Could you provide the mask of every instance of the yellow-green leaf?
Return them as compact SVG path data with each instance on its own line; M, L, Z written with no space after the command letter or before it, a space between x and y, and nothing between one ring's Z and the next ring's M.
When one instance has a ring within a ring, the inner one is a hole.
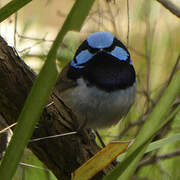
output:
M83 164L83 165L73 172L73 180L87 180L91 178L100 171L104 168L116 158L117 156L126 151L130 142L130 141L128 142L113 142L109 144L104 148L96 154L93 157Z

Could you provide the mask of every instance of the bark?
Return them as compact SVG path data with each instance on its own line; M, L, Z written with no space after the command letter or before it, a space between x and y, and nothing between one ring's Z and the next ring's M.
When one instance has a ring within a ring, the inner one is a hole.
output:
M8 141L8 133L10 137L10 131L8 130L6 131L0 132L0 161L2 159L4 151L5 151ZM2 116L0 114L0 131L7 127L7 124Z
M88 130L84 130L78 134L61 137L54 139L48 139L40 141L34 142L29 143L28 147L54 174L58 179L67 180L71 179L71 173L86 161L97 152L100 150L95 141L94 135ZM1 36L0 38L0 113L3 117L8 125L15 123L22 108L26 98L29 92L36 77L36 75L24 62L18 55L16 51L11 46L10 48ZM49 136L53 135L58 134L66 133L72 131L76 125L74 121L72 121L73 117L70 111L60 100L57 95L55 86L54 90L49 99L49 103L53 102L53 104L46 106L40 119L35 130L32 138L37 138ZM100 179L114 166L110 165L105 169L96 175L93 179ZM74 126L73 127L71 121Z

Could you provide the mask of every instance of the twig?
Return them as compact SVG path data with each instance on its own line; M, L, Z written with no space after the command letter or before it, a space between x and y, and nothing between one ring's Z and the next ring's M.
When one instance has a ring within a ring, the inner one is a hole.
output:
M96 19L97 18L91 17L91 20L97 24L98 26L99 24L99 28L101 26L105 31L109 31L108 30L104 24Z
M16 40L17 26L17 21L18 13L16 11L15 16L14 29L14 48L16 48Z
M116 35L118 34L117 29L117 28L114 15L113 14L112 9L109 3L107 3L107 7L108 5L110 15L113 20L112 23L114 31Z
M151 28L149 14L150 16L150 3L148 0L148 2L144 4L144 8L146 21L145 20L146 26L145 43L145 51L147 63L146 65L147 67L147 74L146 87L146 91L147 97L150 97L151 83L150 84L151 70L151 58L152 44L150 40L151 34ZM147 100L147 109L149 108L150 104L148 100L149 99L145 99Z
M33 165L21 162L19 164L20 166L29 167L42 170L47 171L49 172L50 171L46 168L44 168Z
M42 41L38 41L36 42L32 45L23 49L24 50L19 51L19 53L24 53L25 54L29 52L27 51L29 51L34 47L42 43Z
M35 142L43 140L55 138L67 136L77 134L77 132L75 131L67 133L66 133L55 135L43 137L30 140L29 142Z
M97 130L94 130L95 133L100 142L102 147L104 148L106 146L103 141Z
M129 7L129 0L127 0L127 17L128 23L127 36L127 47L129 47L129 39L130 25L130 20Z
M17 123L18 122L14 123L9 126L5 128L0 131L0 134L8 130L13 127L17 124Z
M178 17L180 18L180 8L178 7L173 3L171 2L173 1L165 0L156 0L160 3L173 14Z
M170 158L177 156L180 156L180 149L177 150L166 154L165 154L157 156L154 156L148 159L146 159L142 160L138 166L138 169L142 167L143 166L144 166L155 163L158 161Z
M171 73L167 82L167 85L169 85L169 84L177 70L177 68L180 62L180 54L179 54L175 64L173 68Z
M17 34L19 38L21 38L30 40L39 41L53 42L55 41L53 40L47 40L46 38L47 34L45 34L43 38L38 38L26 36L22 35L18 33Z
M159 100L161 96L171 81L173 77L177 70L178 66L180 62L180 53L178 56L175 64L170 75L169 76L169 77L164 86L161 90L158 97L156 98L155 103L156 104Z
M129 123L128 125L118 136L118 138L120 138L131 128L135 126L137 126L143 124L145 120L141 120L143 119L139 120L135 121L137 122Z

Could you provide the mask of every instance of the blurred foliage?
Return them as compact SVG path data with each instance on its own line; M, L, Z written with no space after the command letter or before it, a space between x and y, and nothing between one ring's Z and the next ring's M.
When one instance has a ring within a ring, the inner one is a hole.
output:
M41 180L39 179L46 180L56 180L56 177L42 164L32 152L27 149L26 149L24 153L23 160L22 158L21 162L25 162L25 164L22 163L17 170L15 175L13 179L14 180L21 180L19 179L28 180Z
M126 140L133 139L136 135L152 108L156 103L162 93L177 61L178 56L180 52L180 24L179 19L163 7L158 2L151 0L138 0L129 2L129 10L127 7L127 2L122 0L114 1L108 3L104 0L97 0L89 16L86 20L80 33L76 32L68 32L58 52L57 62L61 68L71 60L79 44L86 38L88 34L97 31L109 31L114 34L127 45L130 51L132 60L135 66L137 77L137 95L135 104L123 121L111 128L99 131L106 144L113 140ZM14 15L0 25L1 34L13 45L16 38L16 48L26 62L37 72L38 72L46 57L48 51L57 31L61 25L74 1L72 0L63 0L61 5L58 0L33 3L18 13L16 33L14 30ZM149 165L139 168L134 175L134 179L155 179L159 180L163 179L180 179L179 165L180 161L180 157L176 156L175 157L153 163ZM154 140L157 140L177 133L180 129L180 112L165 127L160 130ZM144 158L150 158L156 155L165 154L180 149L180 143L163 146L161 149L145 155ZM16 176L21 172L26 172L20 166ZM129 12L129 34L128 31L128 22L127 9ZM176 0L175 3L180 7L180 2ZM27 159L29 155L25 154L24 158ZM38 175L39 170L35 169ZM180 67L180 63L176 68ZM179 103L179 98L176 103Z

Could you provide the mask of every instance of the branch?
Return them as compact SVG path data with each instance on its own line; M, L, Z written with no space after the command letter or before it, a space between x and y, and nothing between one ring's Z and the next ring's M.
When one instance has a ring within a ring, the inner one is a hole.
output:
M143 124L145 121L144 119L140 119L136 121L128 124L128 126L118 135L118 139L122 137L123 137L124 134L130 129L135 126L139 126Z
M52 139L45 139L37 141L30 141L28 146L32 151L54 174L58 179L67 180L71 180L71 173L96 153L100 150L95 141L94 135L89 130L83 130L82 132ZM15 124L28 94L37 75L22 61L13 48L9 47L5 41L0 36L0 113L6 121L7 124L10 125ZM72 114L67 108L60 100L57 93L56 86L53 92L49 98L48 106L46 106L34 132L32 139L36 139L44 137L51 136L68 133L74 130L73 125L76 125L74 121L72 121ZM109 165L106 169L96 175L93 179L102 179L102 176L106 174L114 165Z
M180 18L180 8L175 5L175 4L168 0L156 0L160 3L167 9L176 16Z

